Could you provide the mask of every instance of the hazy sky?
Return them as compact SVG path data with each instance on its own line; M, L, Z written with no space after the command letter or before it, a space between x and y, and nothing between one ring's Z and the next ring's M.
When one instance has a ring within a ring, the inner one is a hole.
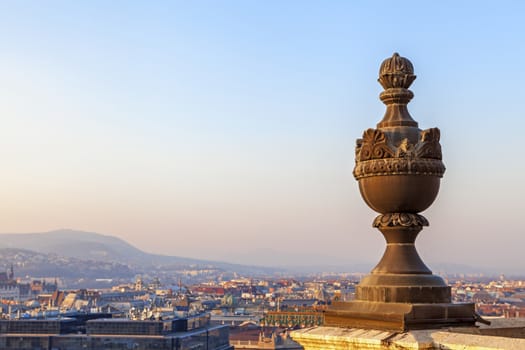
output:
M525 3L520 1L222 1L12 1L0 1L0 232L41 232L65 227L119 236L146 251L243 263L307 265L378 261L384 249L383 237L370 226L376 214L363 203L352 175L355 139L381 119L385 109L378 96L382 89L376 80L381 61L396 51L412 60L418 77L412 86L415 96L408 109L422 128L440 127L446 173L435 205L424 214L431 221L418 240L418 248L425 261L496 267L503 272L524 271L525 161L524 151Z

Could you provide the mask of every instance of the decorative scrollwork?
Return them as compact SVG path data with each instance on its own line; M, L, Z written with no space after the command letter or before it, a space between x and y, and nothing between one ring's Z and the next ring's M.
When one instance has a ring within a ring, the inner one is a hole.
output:
M376 129L369 129L365 131L362 138L357 140L356 153L356 165L354 169L354 175L357 180L363 177L385 175L416 174L436 176L442 177L445 171L445 167L442 162L441 146L439 142L440 136L440 132L438 128L432 128L420 132L420 138L416 144L411 143L408 139L403 139L397 146L390 143L387 136L383 131Z
M356 159L359 161L364 161L372 159L378 159L389 158L394 156L394 152L390 146L387 142L387 138L384 132L380 130L370 128L363 133L362 139L357 139L357 145L356 149L357 155Z
M373 227L391 227L400 226L405 227L424 226L428 226L429 224L427 219L421 215L412 213L386 213L388 214L383 214L376 217L373 223Z
M422 158L442 159L442 155L440 142L440 131L437 127L421 131L420 135L420 139L418 143L415 148L417 157Z

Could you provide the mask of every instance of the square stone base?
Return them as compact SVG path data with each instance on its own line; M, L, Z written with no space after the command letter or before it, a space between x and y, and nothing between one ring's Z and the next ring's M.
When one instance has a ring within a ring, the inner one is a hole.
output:
M381 302L353 301L351 302L335 302L325 313L325 326L332 326L350 328L378 329L403 332L408 330L425 329L432 329L455 326L474 326L476 322L474 304L470 303L452 304L453 303L434 304L385 303Z

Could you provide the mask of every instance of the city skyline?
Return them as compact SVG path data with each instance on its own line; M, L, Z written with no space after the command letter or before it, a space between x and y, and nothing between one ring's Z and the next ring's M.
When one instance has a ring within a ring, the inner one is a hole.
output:
M436 202L424 215L431 221L416 243L424 261L451 263L523 271L517 258L525 241L521 228L525 167L518 142L525 123L521 110L525 25L521 18L525 5L518 2L410 3L397 7L386 1L360 5L343 2L156 2L74 3L62 1L0 2L0 27L4 33L0 50L0 99L2 176L1 233L50 231L61 227L115 235L149 252L258 265L305 265L377 262L384 249L383 237L370 226L376 214L364 205L352 174L355 140L382 118L385 106L377 99L382 87L376 81L380 62L396 52L412 60L417 78L411 88L415 95L408 108L422 129L439 126L446 170Z

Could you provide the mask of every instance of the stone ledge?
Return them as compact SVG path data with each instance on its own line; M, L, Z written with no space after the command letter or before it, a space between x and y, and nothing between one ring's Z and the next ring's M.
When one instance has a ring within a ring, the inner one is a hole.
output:
M436 332L431 335L436 345L436 349L459 350L512 350L525 349L525 339L503 337L483 335L477 335L446 332Z
M418 330L402 333L365 329L330 327L323 326L293 331L291 335L292 339L301 344L305 350L395 350L403 349L412 350L437 350L441 349L454 350L508 350L525 349L525 339L459 333L443 330Z
M336 350L343 349L347 350L374 349L410 349L429 350L434 349L433 340L430 336L431 331L417 331L405 333L365 329L331 327L317 327L313 328L294 331L291 334L292 339L301 344L305 350Z

